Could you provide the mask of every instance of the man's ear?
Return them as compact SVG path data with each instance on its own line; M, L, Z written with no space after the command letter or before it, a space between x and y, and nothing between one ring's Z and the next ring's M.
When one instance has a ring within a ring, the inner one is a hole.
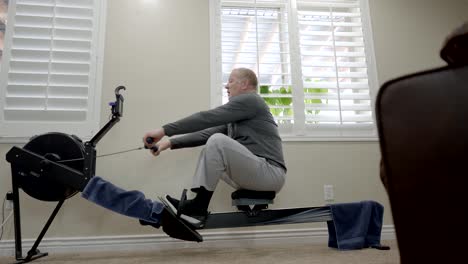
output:
M248 80L244 79L240 82L241 84L242 90L246 90L250 87L249 86Z

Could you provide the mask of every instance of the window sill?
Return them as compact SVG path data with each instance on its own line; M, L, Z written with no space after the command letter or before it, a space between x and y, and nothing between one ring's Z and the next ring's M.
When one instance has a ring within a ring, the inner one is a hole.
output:
M379 138L377 137L328 137L306 136L300 136L284 135L280 135L281 138L283 142L379 142Z
M0 144L23 144L27 143L30 139L29 137L0 137Z
M23 144L23 145L27 143L31 140L32 137L0 137L0 144ZM91 140L91 137L85 137L83 138L79 138L84 142Z

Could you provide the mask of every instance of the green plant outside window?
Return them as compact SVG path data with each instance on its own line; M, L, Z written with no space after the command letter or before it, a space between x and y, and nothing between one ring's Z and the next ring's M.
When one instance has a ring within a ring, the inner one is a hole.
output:
M272 89L271 86L266 85L262 85L259 87L260 92L268 106L271 106L270 111L274 117L287 117L293 115L292 90L291 86L286 87L281 87L277 89ZM328 89L322 88L304 88L305 94L324 94L328 93ZM307 105L318 104L328 104L328 99L324 100L320 99L304 99L304 103ZM305 110L307 115L318 115L320 112L320 110ZM284 95L282 94L289 95L288 97L268 97L265 95Z

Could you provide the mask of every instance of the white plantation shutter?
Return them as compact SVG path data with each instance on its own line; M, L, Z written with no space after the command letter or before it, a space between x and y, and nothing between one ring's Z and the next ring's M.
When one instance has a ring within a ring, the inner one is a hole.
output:
M368 76L368 66L366 57L360 1L356 0L319 1L315 0L297 0L297 12L300 52L302 67L302 80L304 93L306 116L305 121L308 131L320 134L321 130L330 135L336 136L345 135L365 134L371 132L374 128Z
M215 18L213 34L215 62L218 72L214 71L217 77L213 78L214 86L221 90L233 68L246 67L256 71L259 77L259 92L270 107L271 111L279 125L282 136L287 137L347 140L376 139L376 133L372 110L370 87L376 84L375 68L370 32L363 29L370 24L362 9L368 2L363 0L257 0L219 1L213 0Z
M227 82L232 69L241 67L250 68L256 72L259 80L259 91L262 97L268 102L277 122L286 124L292 122L293 116L292 96L291 91L292 87L288 25L289 21L289 5L287 0L270 0L230 1L226 0L220 2L220 19L219 23L220 31L221 75L220 88ZM224 103L228 97L224 94Z
M94 133L98 123L100 88L99 79L100 70L97 65L100 46L100 27L105 18L101 16L103 1L93 0L18 0L11 4L7 29L6 44L1 75L1 93L2 105L0 117L0 137L26 137L52 131L59 131L73 134L83 137L89 137Z

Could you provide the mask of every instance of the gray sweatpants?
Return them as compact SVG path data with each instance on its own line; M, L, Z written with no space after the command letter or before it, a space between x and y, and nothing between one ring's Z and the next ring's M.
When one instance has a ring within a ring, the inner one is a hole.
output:
M210 137L200 155L192 186L195 188L203 186L210 191L214 191L220 179L224 180L228 184L236 189L244 189L262 191L274 191L278 192L283 187L285 180L285 172L282 168L272 165L266 161L266 159L255 155L243 145L231 138L221 133L216 133Z

